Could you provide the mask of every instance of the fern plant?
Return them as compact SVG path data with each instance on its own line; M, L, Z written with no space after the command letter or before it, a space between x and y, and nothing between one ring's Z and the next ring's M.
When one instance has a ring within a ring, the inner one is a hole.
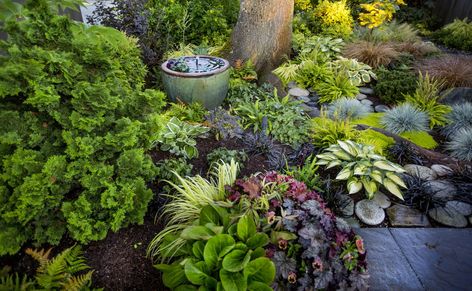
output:
M427 74L423 75L420 71L416 91L412 94L405 95L405 100L420 110L427 113L429 117L429 125L431 129L437 126L444 126L447 122L447 115L451 110L450 106L438 103L440 102L438 101L450 92L441 93L442 88L444 88L445 82L438 79L432 78Z
M329 147L330 145L335 144L339 140L344 140L355 139L357 133L353 126L349 120L334 120L327 118L326 113L322 112L321 116L316 118L312 119L312 142L316 147L323 148Z
M349 78L340 74L335 76L329 76L322 82L317 83L314 88L320 97L319 102L323 103L332 102L342 97L353 98L359 93L359 89L356 86L352 85Z
M74 246L63 251L53 258L50 258L51 249L47 250L35 250L28 248L25 252L32 257L39 263L34 280L29 279L26 275L22 277L18 274L5 276L0 278L0 290L69 290L73 291L86 290L103 290L101 289L91 289L92 277L93 271L84 271L91 269L87 265L81 249L79 246Z

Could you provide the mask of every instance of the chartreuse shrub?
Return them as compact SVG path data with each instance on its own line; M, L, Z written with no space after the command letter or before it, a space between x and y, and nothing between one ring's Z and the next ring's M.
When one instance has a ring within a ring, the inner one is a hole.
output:
M472 51L472 37L471 39L472 31L472 22L466 18L462 20L456 18L453 22L448 24L433 34L434 38L449 47L450 47L467 51Z
M1 157L0 218L0 254L16 253L24 242L57 244L66 232L73 238L83 243L104 238L110 229L115 231L132 223L141 223L152 195L145 183L155 176L154 164L146 153L162 126L159 111L165 104L163 92L143 89L145 70L136 41L113 29L98 26L88 27L56 14L58 5L69 1L26 1L20 19L3 20L1 27L8 35L8 39L1 44L3 53L0 58L0 153Z
M325 165L327 169L334 167L343 167L336 177L336 180L347 180L347 187L349 194L353 194L365 189L367 198L372 199L380 186L384 187L391 193L401 199L403 198L399 187L407 188L399 174L406 172L401 166L389 161L383 156L376 154L372 146L357 143L349 141L339 141L328 148L321 154L317 155L318 160L317 165Z
M349 7L346 4L346 0L335 1L321 0L315 8L313 12L314 20L316 31L321 33L327 35L344 38L348 37L352 33L353 27L353 19L351 15Z
M359 15L359 24L367 27L370 29L377 27L388 21L392 20L394 14L398 10L400 5L406 5L405 0L376 0L369 3L359 4L363 10Z
M101 289L91 289L92 277L93 271L84 272L90 268L86 264L85 259L79 246L75 246L66 249L54 257L50 259L51 250L34 250L29 248L24 251L39 263L34 280L27 277L27 275L21 276L17 273L13 275L4 274L5 269L0 271L0 290L78 290L103 290Z
M344 140L355 139L356 135L356 131L353 125L349 119L344 120L340 119L333 120L327 117L325 113L322 113L322 116L312 119L312 129L311 142L317 147L322 148L326 148L335 143L339 140Z

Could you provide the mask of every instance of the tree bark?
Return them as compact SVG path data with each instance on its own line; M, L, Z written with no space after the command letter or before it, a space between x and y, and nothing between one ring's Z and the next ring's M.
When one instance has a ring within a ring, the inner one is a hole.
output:
M283 61L284 56L289 56L291 48L292 22L294 9L294 0L241 0L240 10L238 20L232 35L232 51L230 59L233 63L237 60L251 60L254 65L259 75L265 75L269 73Z

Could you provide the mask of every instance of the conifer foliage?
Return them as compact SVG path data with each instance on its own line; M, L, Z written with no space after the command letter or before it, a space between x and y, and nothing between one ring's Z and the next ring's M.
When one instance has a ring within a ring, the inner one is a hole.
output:
M71 3L78 0L28 0L21 10L21 18L0 16L0 29L7 32L9 38L0 45L0 254L16 253L24 242L30 239L37 243L49 242L56 245L67 231L75 239L83 243L104 238L110 229L115 231L132 223L141 223L152 195L145 183L154 177L155 167L146 153L161 126L158 111L165 105L163 92L143 89L145 70L135 40L114 29L97 26L87 27L57 14L58 5Z

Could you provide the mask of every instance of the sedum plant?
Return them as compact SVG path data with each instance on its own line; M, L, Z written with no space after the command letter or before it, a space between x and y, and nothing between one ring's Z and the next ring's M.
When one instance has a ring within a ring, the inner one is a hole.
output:
M350 83L354 86L361 86L367 83L371 82L372 79L377 79L377 78L371 67L358 61L355 59L350 59L339 56L338 59L330 63L331 68L335 74L343 74L348 77Z
M0 255L17 253L25 242L58 244L65 233L82 243L105 238L109 230L116 231L133 223L142 223L153 192L146 185L156 175L151 158L145 152L151 148L151 142L162 128L160 112L165 104L163 92L143 89L146 72L135 40L114 29L98 26L89 27L57 14L57 6L65 3L76 4L80 1L63 1L29 0L23 7L21 17L8 20L0 13L0 29L8 34L8 39L1 42L0 71L0 183Z
M437 126L444 126L447 122L447 115L451 110L450 106L439 103L439 100L450 92L441 93L441 89L445 87L445 82L441 80L432 78L427 74L423 76L421 72L420 72L416 91L412 94L405 95L405 101L422 111L427 113L429 117L429 125L431 129Z
M347 187L349 194L353 194L365 189L368 198L372 200L380 185L384 187L391 193L397 197L403 199L400 187L407 188L399 174L406 172L401 166L389 161L383 156L376 154L372 146L357 143L350 141L338 141L337 144L332 145L321 154L317 155L318 160L317 165L325 165L327 170L333 167L343 167L336 177L337 180L347 180Z
M173 154L191 159L198 156L198 151L195 138L209 131L209 128L203 126L190 124L182 121L175 117L172 117L168 122L158 138L155 142L156 144L160 144L160 149L164 151L168 151Z

